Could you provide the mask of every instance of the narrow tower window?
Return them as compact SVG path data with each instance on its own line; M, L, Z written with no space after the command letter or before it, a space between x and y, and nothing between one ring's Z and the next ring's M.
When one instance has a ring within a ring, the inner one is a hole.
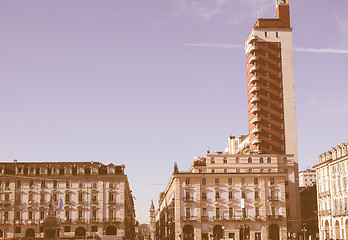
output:
M264 32L265 36L266 38L268 34L267 32Z

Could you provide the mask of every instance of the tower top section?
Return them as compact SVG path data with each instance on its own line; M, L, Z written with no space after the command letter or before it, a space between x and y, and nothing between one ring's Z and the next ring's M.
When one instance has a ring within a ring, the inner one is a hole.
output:
M254 28L290 28L290 15L289 4L289 0L276 0L276 18L272 18L266 19L268 18L259 18L254 26Z
M280 5L289 5L289 0L276 0L276 4L277 6Z

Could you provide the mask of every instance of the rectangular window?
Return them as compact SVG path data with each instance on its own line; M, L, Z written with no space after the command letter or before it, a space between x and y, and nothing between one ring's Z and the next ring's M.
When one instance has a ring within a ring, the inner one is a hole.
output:
M82 210L78 210L78 219L81 220L83 219L83 211Z
M242 195L243 196L241 197L245 199L246 197L246 193L243 189L241 196Z
M109 219L114 219L114 210L113 209L109 209Z
M98 226L91 226L91 232L98 232Z
M231 207L229 207L229 218L231 218L229 219L234 218L234 209Z
M188 185L190 185L190 178L186 178L185 180L185 184Z
M259 191L256 191L254 192L255 196L255 200L259 200L260 196L259 198Z
M219 178L215 178L215 185L219 185Z
M241 178L241 185L245 185L245 178Z
M70 193L66 193L65 198L65 202L66 204L70 204L71 198L71 194Z
M259 207L255 207L255 216L256 218L260 217L260 212Z
M268 33L266 32L264 32L265 37L269 36L268 35Z
M216 208L216 219L220 219L221 217L220 212L220 208Z
M233 200L233 191L229 191L228 196L229 196L229 200Z
M65 210L65 217L67 221L71 219L70 212L70 210Z
M71 226L64 226L64 232L71 232Z
M206 200L207 198L207 194L204 190L202 193L202 200Z
M80 203L83 202L83 193L79 193L78 198L78 200Z
M20 189L22 185L21 180L18 180L17 183L17 188Z
M232 178L228 178L228 185L232 185Z
M186 215L185 215L187 219L190 219L191 215L191 211L190 208L186 208Z
M274 185L275 181L275 179L274 178L270 178L270 185Z
M28 214L28 218L29 220L33 220L33 211L29 211Z
M45 219L45 212L46 211L42 210L40 212L40 218L41 220Z
M279 37L279 33L277 31L276 33L276 37L278 38Z
M206 184L206 178L202 178L202 185L205 186Z
M218 200L220 199L220 192L219 191L215 191L215 199Z

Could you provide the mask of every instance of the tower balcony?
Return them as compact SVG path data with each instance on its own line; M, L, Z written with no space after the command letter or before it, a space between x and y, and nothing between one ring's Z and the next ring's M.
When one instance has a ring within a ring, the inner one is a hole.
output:
M254 72L255 71L259 70L259 66L253 66L250 68L248 73L250 74Z
M252 46L247 49L247 54L253 53L254 51L258 50L258 46Z
M255 86L250 89L250 93L252 93L256 91L259 91L260 89L260 87L256 86Z
M257 112L261 110L260 107L255 106L255 107L252 108L250 112L250 113L254 114L252 113Z
M255 75L251 77L249 81L249 84L259 80L260 78L257 76Z
M255 117L251 119L251 124L253 124L261 121L261 118Z
M253 103L259 101L260 101L260 97L254 96L255 97L251 98L250 102Z
M256 144L260 144L262 141L262 139L256 138L254 139L253 139L251 144L253 145Z
M251 132L252 132L252 134L261 132L261 128L253 128Z
M249 44L257 40L259 38L255 35L249 35L251 36L247 39L246 44Z
M253 62L258 60L260 58L257 56L252 56L249 60L248 62L249 64L253 63Z

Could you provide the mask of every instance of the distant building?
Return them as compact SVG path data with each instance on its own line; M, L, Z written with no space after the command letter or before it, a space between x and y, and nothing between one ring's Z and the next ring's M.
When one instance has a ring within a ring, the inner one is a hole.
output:
M307 170L299 172L299 187L301 188L315 185L316 183L316 172L315 170L307 169Z
M55 213L61 227L60 238L69 238L76 237L81 238L108 235L109 239L129 239L134 238L135 213L133 199L127 177L124 173L124 165L119 166L112 164L107 165L97 162L40 162L32 163L15 161L11 163L1 162L0 165L0 238L4 236L4 229L6 237L12 238L27 237L43 238L43 229L42 225L47 215L50 199L55 203Z
M329 239L348 239L348 151L348 141L318 156L319 163L315 167L317 179L317 195L319 223L320 240Z
M302 231L302 236L303 236L305 240L310 239L315 240L318 233L318 214L317 216L318 211L317 202L316 200L317 196L316 186L314 183L313 185L301 188L300 192L301 206Z

